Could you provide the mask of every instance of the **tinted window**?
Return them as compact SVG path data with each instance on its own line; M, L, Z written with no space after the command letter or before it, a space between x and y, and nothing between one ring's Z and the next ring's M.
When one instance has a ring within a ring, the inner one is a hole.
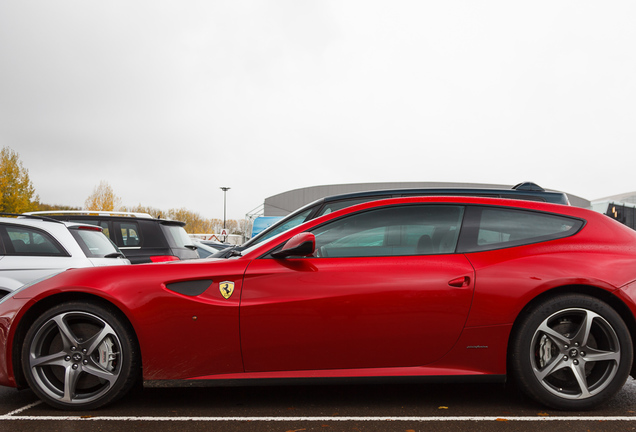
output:
M136 222L116 222L114 226L118 227L121 233L123 245L126 247L130 247L141 246L141 237L138 225Z
M5 242L6 255L44 256L69 256L66 252L56 240L48 234L42 231L20 226L5 226L6 235Z
M182 226L174 225L163 225L164 230L170 236L174 243L175 247L182 248L188 245L192 245L192 241Z
M86 224L99 226L102 227L104 235L105 235L110 238L110 233L108 223L109 222L101 220L93 219L87 219L71 218L67 218L65 219L73 222Z
M370 210L340 219L317 228L313 232L316 237L316 257L350 257L395 256L454 253L463 214L463 206L433 205L410 205Z
M577 232L584 223L580 220L556 215L538 212L491 207L471 207L468 212L465 229L459 249L460 252L484 251L534 243L566 237Z

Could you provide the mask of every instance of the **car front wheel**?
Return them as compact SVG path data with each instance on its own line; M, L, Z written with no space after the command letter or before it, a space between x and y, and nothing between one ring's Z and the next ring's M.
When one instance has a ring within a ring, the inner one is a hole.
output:
M633 356L631 336L623 320L608 304L587 295L571 294L547 299L529 311L522 319L512 340L511 351L511 364L512 370L522 390L536 400L550 407L563 410L589 410L603 403L616 394L623 386L630 372Z
M56 408L77 410L94 409L117 399L125 394L137 379L139 366L138 361L139 356L134 337L115 311L90 302L69 302L55 307L47 311L38 318L30 328L26 335L22 351L22 364L29 387L45 402Z

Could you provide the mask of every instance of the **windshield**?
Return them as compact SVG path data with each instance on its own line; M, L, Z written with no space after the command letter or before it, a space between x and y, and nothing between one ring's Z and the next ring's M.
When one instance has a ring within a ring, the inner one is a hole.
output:
M278 223L265 230L244 244L241 249L248 248L258 244L279 234L299 225L305 221L313 209L313 206L299 213L293 214L283 219Z

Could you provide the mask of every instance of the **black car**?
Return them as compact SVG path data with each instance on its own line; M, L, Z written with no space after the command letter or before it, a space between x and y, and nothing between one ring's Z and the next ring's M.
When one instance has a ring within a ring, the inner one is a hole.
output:
M561 192L547 191L533 182L524 182L516 185L510 189L470 188L428 188L379 190L359 192L324 197L300 208L258 234L241 246L227 248L211 255L215 258L226 258L239 255L241 251L287 230L320 216L357 204L387 198L415 196L468 196L515 199L545 202L566 205L570 204L566 194Z
M103 232L112 240L133 264L191 259L199 258L198 252L184 228L185 222L152 218L149 214L143 213L89 211L46 211L44 212L33 212L28 214L45 215L50 218L65 221L77 222L99 226L103 228Z

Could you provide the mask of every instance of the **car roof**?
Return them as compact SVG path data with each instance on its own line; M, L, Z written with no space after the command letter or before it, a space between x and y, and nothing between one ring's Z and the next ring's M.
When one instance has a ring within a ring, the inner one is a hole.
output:
M524 182L516 185L510 189L494 188L415 188L385 189L357 192L328 196L315 201L313 203L337 201L345 199L351 199L387 195L417 195L428 196L432 195L441 196L455 196L500 195L504 197L518 198L535 198L538 200L560 204L570 204L566 194L562 192L548 191L534 183L530 182Z
M68 223L61 221L48 218L44 217L35 217L25 216L20 214L0 213L0 220L4 223L10 223L23 225L38 226L44 226L52 224L63 225L68 225ZM8 216L16 216L14 217L6 217Z
M45 211L41 211L27 212L23 214L30 215L69 215L92 216L123 217L155 219L148 213L129 212L103 211L99 210L49 210Z
M104 231L101 227L84 223L64 221L47 218L43 218L35 217L35 218L20 216L16 218L12 217L0 217L0 222L17 225L29 226L37 228L49 228L59 226L63 226L67 228L74 227L84 227L86 226Z
M185 226L186 223L181 221L157 218L152 217L151 215L146 213L124 212L94 211L89 210L75 211L59 211L53 210L51 211L41 211L24 213L24 215L35 216L42 216L57 220L64 220L71 221L75 219L81 219L94 218L100 220L117 220L121 221L140 220L154 221L166 225L172 225Z
M492 188L415 188L385 189L355 192L343 194L327 196L314 201L303 206L284 217L300 213L307 209L319 206L326 203L350 199L351 200L372 197L376 196L381 197L389 195L394 196L477 196L496 198L498 195L507 199L518 199L530 201L547 202L558 204L569 205L569 201L566 194L562 192L551 191L547 191L533 182L524 182L516 185L510 189Z

